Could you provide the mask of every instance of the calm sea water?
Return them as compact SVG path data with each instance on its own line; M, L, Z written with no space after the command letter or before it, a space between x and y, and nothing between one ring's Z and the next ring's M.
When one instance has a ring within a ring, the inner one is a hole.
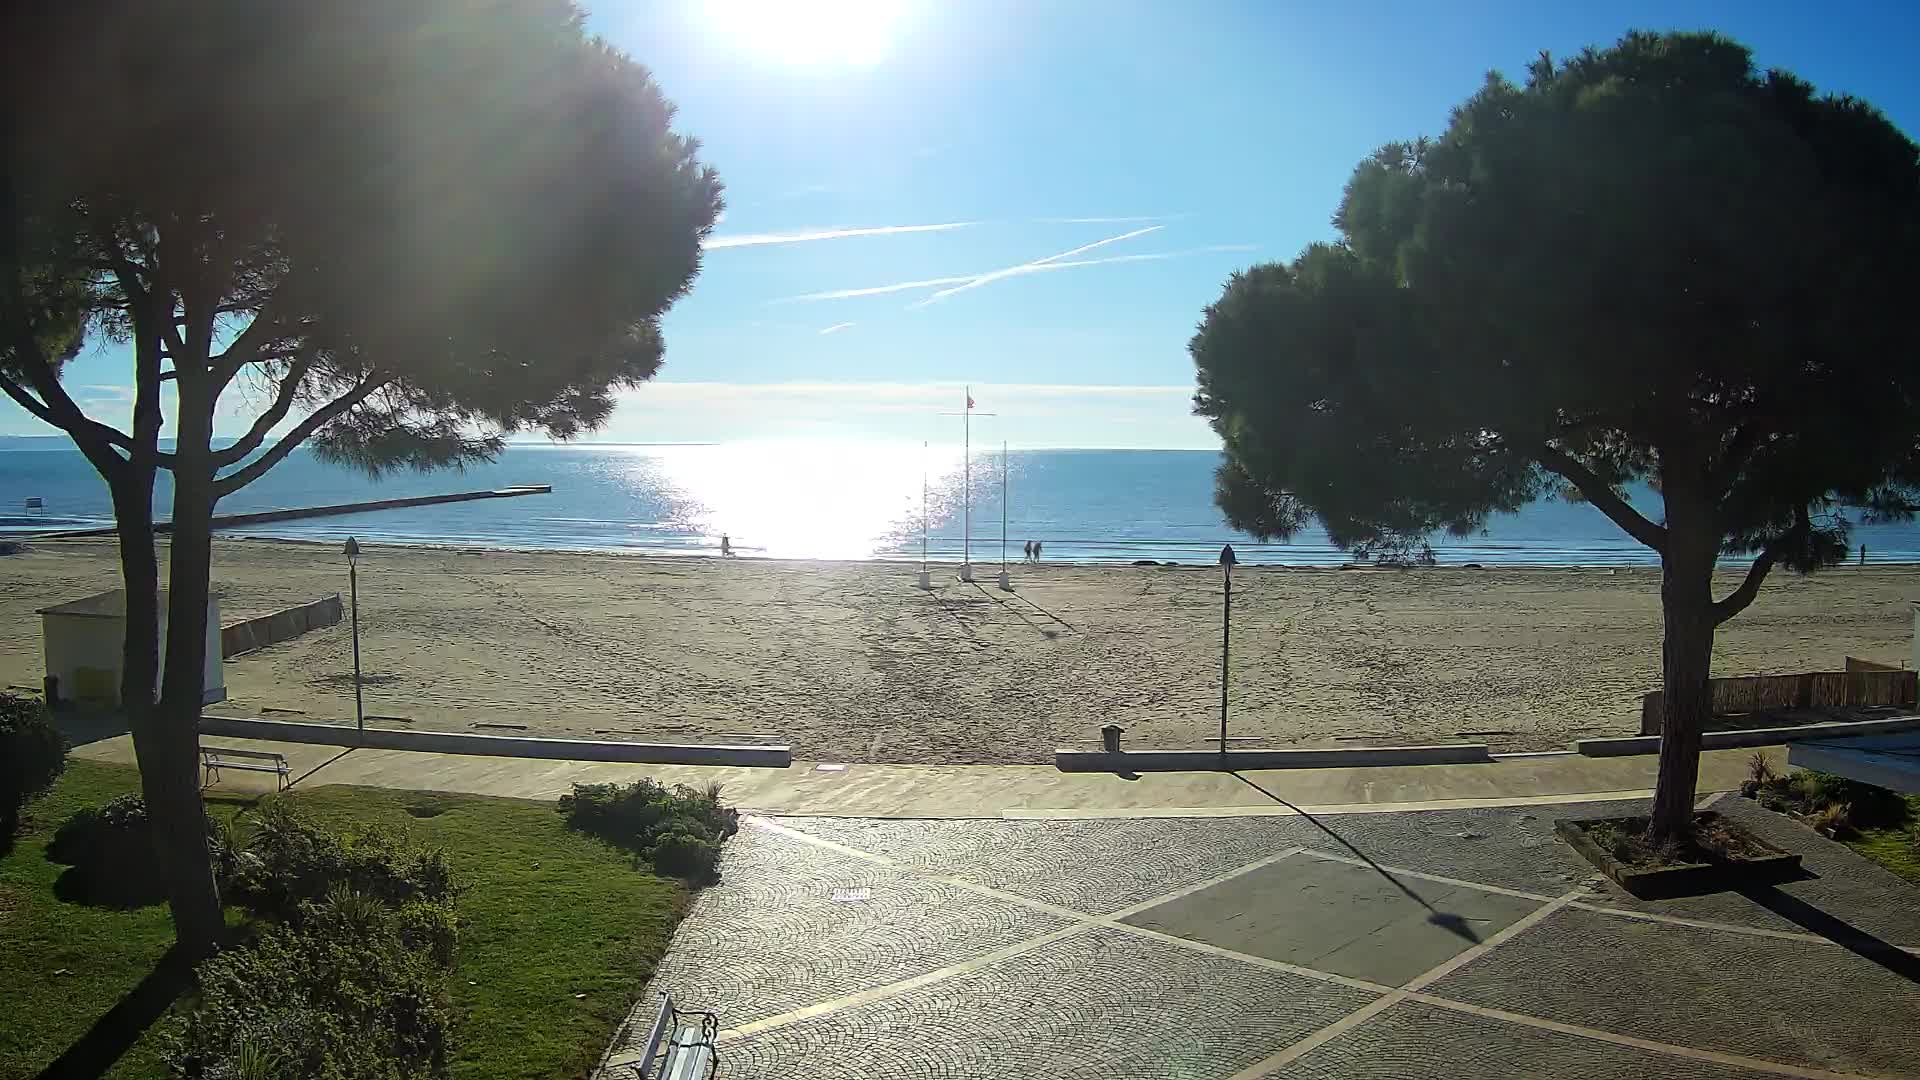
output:
M943 562L960 558L966 515L961 454L957 448L813 442L679 446L513 446L498 461L460 473L398 474L375 481L297 451L270 474L219 505L224 514L538 483L554 487L550 495L384 511L237 528L234 534L336 541L351 535L382 542L671 554L714 553L724 532L741 554L783 558L918 559L921 551L923 475L930 554ZM1213 451L1038 450L1013 452L1006 462L1005 520L1010 559L1019 560L1023 540L1040 539L1048 561L1214 560L1221 544L1232 542L1243 561L1303 565L1337 564L1347 559L1316 532L1286 544L1260 544L1226 526L1211 501ZM1550 500L1495 520L1483 536L1435 539L1435 554L1444 563L1599 565L1653 562L1649 554L1590 506ZM111 524L110 506L104 485L72 446L36 440L0 449L0 534ZM977 564L1000 559L1003 510L1000 457L975 453L972 470L972 557ZM1874 561L1920 561L1920 524L1857 528ZM1658 496L1641 490L1634 501L1657 519ZM169 496L163 475L157 503L164 518ZM44 508L25 510L28 497L41 498Z

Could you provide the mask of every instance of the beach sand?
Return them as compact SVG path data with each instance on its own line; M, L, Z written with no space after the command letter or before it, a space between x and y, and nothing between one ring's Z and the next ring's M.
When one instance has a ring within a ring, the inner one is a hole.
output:
M378 726L559 736L695 742L784 741L803 759L860 762L1048 762L1056 746L1098 746L1101 724L1120 723L1128 746L1203 748L1218 729L1221 597L1218 568L1014 566L1015 593L954 581L954 566L936 567L932 593L916 590L911 564L781 562L368 547L359 562L366 711ZM1236 746L1395 745L1484 740L1497 751L1565 749L1576 737L1637 733L1639 695L1657 685L1660 632L1657 570L1292 570L1240 567L1233 592L1231 730ZM1907 600L1920 594L1920 567L1842 568L1804 579L1776 573L1752 607L1720 630L1715 675L1838 669L1847 654L1900 664L1913 634ZM349 629L345 623L226 662L230 700L209 712L352 724L354 710ZM119 585L110 541L37 542L0 563L0 683L37 687L43 673L36 609ZM241 539L216 544L215 577L227 622L348 589L345 561L332 546Z

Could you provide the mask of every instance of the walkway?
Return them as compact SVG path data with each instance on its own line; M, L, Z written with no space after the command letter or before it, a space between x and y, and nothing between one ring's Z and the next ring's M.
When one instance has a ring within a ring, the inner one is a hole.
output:
M1920 893L1839 846L1735 797L1719 807L1805 859L1808 879L1758 891L1642 903L1604 883L1551 833L1554 817L1626 813L1627 802L1328 816L1012 821L927 821L752 817L730 845L720 883L701 894L652 986L721 1017L720 1074L730 1080L935 1077L1184 1078L1494 1076L1589 1078L1915 1075L1920 1068L1920 956L1885 945L1920 946ZM604 1077L625 1080L652 1012L646 998L610 1053Z

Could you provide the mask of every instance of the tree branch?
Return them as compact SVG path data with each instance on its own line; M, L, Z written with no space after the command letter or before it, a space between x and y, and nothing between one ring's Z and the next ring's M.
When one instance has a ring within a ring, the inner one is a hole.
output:
M53 384L58 396L50 400L37 399L15 380L0 373L0 390L26 410L48 424L67 432L98 472L111 484L124 473L126 461L113 451L112 446L131 447L131 439L118 431L87 418L64 393L59 391L57 379ZM40 361L29 357L21 365L37 388L42 380L34 377L33 367Z
M294 362L281 379L275 399L269 408L257 418L246 435L229 447L213 453L213 459L216 469L240 462L260 446L273 427L284 419L297 397L300 384L311 369L311 358L304 357Z
M1541 465L1574 484L1586 498L1633 538L1654 551L1665 553L1667 530L1644 517L1598 476L1570 455L1542 443L1532 454Z
M375 374L369 376L349 392L323 406L305 418L259 458L242 468L215 481L215 499L231 494L270 470L316 431L358 404L390 381L392 376Z
M1746 609L1756 598L1760 587L1788 543L1803 542L1811 528L1811 522L1805 508L1798 509L1796 524L1769 543L1755 560L1739 587L1732 593L1710 606L1717 627Z

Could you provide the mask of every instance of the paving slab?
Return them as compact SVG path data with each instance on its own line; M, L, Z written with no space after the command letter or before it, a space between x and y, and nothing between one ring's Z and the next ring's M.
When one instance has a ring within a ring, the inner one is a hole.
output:
M1126 918L1127 923L1241 952L1390 986L1400 986L1513 923L1540 906L1534 901L1414 879L1397 879L1371 868L1297 855Z
M1920 1068L1920 984L1840 947L1626 919L1575 909L1565 909L1435 984L1430 992L1442 997L1658 1041L1825 1069L1914 1076Z
M731 1027L923 974L1072 924L1070 920L832 852L756 828L745 828L727 844L719 883L703 891L674 937L672 947L653 979L653 988L717 1014Z
M1407 1000L1390 1008L1368 1022L1265 1075L1270 1080L1405 1080L1412 1077L1506 1078L1552 1077L1556 1080L1756 1080L1775 1075L1523 1026Z
M895 996L720 1045L720 1072L731 1080L820 1080L855 1077L894 1080L976 1077L1044 1077L1053 1080L1154 1080L1229 1076L1374 999L1370 994L1148 940L1111 929L1095 928L971 973Z

